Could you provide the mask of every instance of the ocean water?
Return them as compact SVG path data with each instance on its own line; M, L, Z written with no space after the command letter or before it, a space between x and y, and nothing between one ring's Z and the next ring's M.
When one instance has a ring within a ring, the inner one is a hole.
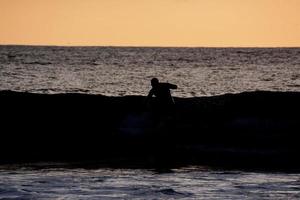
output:
M300 48L178 48L128 48L106 47L42 47L20 46L0 46L0 90L28 91L38 93L66 93L73 92L108 95L113 96L136 95L146 95L150 88L149 82L152 77L157 77L163 81L178 84L178 89L174 91L172 95L182 97L208 96L226 93L236 93L246 91L262 90L281 91L300 91ZM5 165L0 165L0 199L171 199L300 199L300 173L293 173L215 169L199 166L172 169L165 174L155 170L103 168L94 169L72 168L61 166L49 167L53 164L43 164L43 167L36 167Z
M171 170L167 173L158 172L154 170L132 169L74 169L56 168L36 169L23 167L18 169L0 168L0 199L86 199L90 200L97 199L191 199L199 200L216 199L268 199L272 200L283 199L300 199L300 174L286 173L249 172L233 170L229 171L212 169L198 166Z
M0 90L6 90L27 91L41 93L53 93L76 92L99 94L114 96L135 95L146 95L150 88L149 80L153 77L158 77L161 81L174 83L178 85L178 89L173 91L173 95L181 97L206 96L247 91L261 90L282 91L300 91L300 48L171 48L128 48L106 47L42 47L20 46L0 46Z

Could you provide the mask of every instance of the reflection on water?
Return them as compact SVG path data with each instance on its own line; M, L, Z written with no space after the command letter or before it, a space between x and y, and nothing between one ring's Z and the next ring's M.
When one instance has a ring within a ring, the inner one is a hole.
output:
M41 169L27 168L11 168L5 167L0 170L0 198L20 199L273 199L300 199L300 173L275 173L216 170L203 167L189 167L178 169L173 169L167 173L159 173L155 170L135 169L93 169L45 168Z
M229 93L236 93L246 91L261 90L284 91L300 91L300 48L277 48L273 49L251 48L122 48L100 47L46 47L12 46L0 46L0 90L14 90L47 93L82 92L117 96L132 95L146 95L150 86L149 82L152 77L157 77L163 81L168 81L176 84L180 87L174 92L174 96L188 97Z

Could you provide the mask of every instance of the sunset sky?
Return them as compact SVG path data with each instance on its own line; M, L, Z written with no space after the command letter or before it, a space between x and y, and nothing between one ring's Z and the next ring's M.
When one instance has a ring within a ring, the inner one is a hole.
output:
M0 0L0 44L62 45L123 46L187 46L236 47L240 46L261 47L265 46L270 47L289 46L300 47L300 0Z

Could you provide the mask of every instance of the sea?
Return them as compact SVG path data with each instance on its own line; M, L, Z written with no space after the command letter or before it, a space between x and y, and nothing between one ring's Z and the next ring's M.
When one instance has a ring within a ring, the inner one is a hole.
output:
M236 93L261 90L272 91L300 91L300 48L173 48L151 47L70 47L48 46L0 46L0 90L9 90L23 92L54 94L59 93L74 93L97 94L111 96L146 95L151 87L150 80L155 76L162 82L169 82L177 85L179 89L172 91L172 96L183 97L190 97L213 96L228 93ZM173 199L300 199L300 172L276 171L253 169L229 169L220 167L216 168L209 166L185 166L161 171L157 169L106 168L102 167L89 168L79 167L70 167L64 163L27 163L23 164L0 165L0 199Z
M178 89L173 91L173 95L182 97L209 96L227 93L237 93L247 91L263 90L274 91L300 91L300 48L154 48L132 47L51 47L21 46L0 46L0 90L6 90L25 91L37 93L83 93L100 94L112 96L137 95L145 95L149 92L151 78L156 77L162 82L169 82L178 85Z

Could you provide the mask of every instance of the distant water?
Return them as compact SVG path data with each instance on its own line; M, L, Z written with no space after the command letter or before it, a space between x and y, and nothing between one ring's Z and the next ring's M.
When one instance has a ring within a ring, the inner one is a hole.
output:
M75 92L99 94L118 96L129 95L146 95L150 87L149 82L152 77L157 77L163 81L175 83L179 86L178 90L174 91L173 95L182 97L203 96L258 90L285 91L300 91L300 48L129 48L107 47L42 47L20 46L0 46L0 90L6 90L27 91L41 93L56 93Z
M43 169L38 170L24 167L17 169L0 169L0 199L73 199L85 199L89 200L98 199L126 199L130 200L139 199L193 199L197 200L220 199L232 200L249 199L268 199L272 200L283 199L300 199L300 174L273 173L213 170L208 168L194 167L178 169L174 169L169 173L159 173L155 171L136 169L72 169L57 168Z

